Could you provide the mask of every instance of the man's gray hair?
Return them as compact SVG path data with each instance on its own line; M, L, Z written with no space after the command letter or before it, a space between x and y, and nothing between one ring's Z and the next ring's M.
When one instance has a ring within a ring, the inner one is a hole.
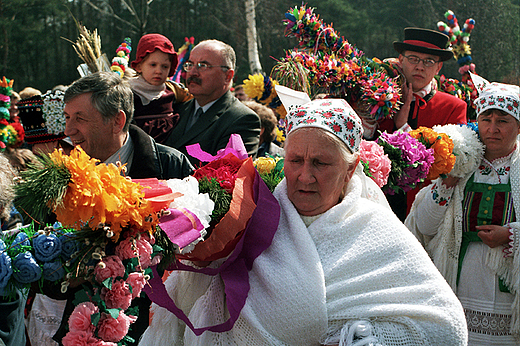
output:
M227 66L231 69L235 70L236 66L236 55L234 49L230 45L218 40L213 39L209 40L205 40L198 43L197 46L202 45L202 46L206 45L210 45L215 47L219 49L223 61L223 65Z
M133 117L134 109L133 94L129 84L116 73L112 72L98 72L93 74L88 75L77 80L67 88L64 97L64 103L67 103L77 96L87 93L91 93L91 100L92 104L101 114L106 122L116 116L120 110L124 111L126 115L126 122L123 131L127 132Z

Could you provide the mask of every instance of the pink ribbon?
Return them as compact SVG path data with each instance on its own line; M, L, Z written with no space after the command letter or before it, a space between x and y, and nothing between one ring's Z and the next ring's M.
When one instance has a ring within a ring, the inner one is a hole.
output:
M202 162L209 162L223 157L230 153L231 153L241 160L246 159L248 155L240 135L236 134L232 134L227 144L226 148L219 150L215 156L203 151L198 143L192 145L186 146L187 153L191 156L197 159Z
M179 246L181 249L190 244L201 236L200 233L204 228L197 216L188 210L183 208L177 209L167 209L171 212L167 215L161 216L159 226L167 235L171 242Z

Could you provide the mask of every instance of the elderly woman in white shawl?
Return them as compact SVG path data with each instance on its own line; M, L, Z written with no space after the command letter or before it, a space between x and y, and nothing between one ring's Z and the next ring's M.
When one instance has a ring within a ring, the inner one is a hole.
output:
M438 268L456 293L464 308L469 332L469 345L492 346L520 345L520 274L520 222L520 149L518 139L520 131L520 87L497 83L490 83L474 75L472 80L480 91L479 96L475 101L480 139L485 146L484 155L468 173L439 179L420 191L405 223L423 242Z
M249 275L250 290L245 305L232 329L223 333L205 332L199 337L166 310L155 306L153 321L139 345L318 345L448 345L465 345L467 341L466 325L460 304L419 243L390 210L384 196L374 183L363 174L358 152L362 134L362 125L357 115L344 100L326 99L312 101L289 112L287 119L288 136L286 141L285 178L273 192L281 207L280 223L271 245L255 261ZM214 324L227 318L223 303L226 299L220 277L194 279L194 274L184 272L169 278L166 283L172 297L178 302L195 326Z

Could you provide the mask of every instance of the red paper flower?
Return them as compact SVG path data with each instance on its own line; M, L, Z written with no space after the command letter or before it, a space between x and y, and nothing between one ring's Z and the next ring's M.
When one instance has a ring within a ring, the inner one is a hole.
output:
M243 161L230 153L222 158L213 161L195 171L193 175L197 180L199 180L204 177L210 180L214 178L218 181L221 187L231 194L232 194L235 184L236 175L242 165Z

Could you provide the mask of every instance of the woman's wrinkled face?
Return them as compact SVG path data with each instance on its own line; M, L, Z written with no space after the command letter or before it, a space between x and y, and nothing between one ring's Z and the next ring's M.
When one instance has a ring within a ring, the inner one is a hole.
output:
M341 196L344 188L350 179L355 168L355 164L348 165L344 159L340 149L323 130L315 128L304 128L296 130L290 134L287 140L285 149L286 154L284 168L287 185L287 193L290 200L301 215L310 216L321 214L340 202Z
M485 156L489 161L508 155L515 148L517 137L520 131L520 123L513 117L507 113L496 109L491 109L479 114L478 121L479 132L482 142L486 145Z

